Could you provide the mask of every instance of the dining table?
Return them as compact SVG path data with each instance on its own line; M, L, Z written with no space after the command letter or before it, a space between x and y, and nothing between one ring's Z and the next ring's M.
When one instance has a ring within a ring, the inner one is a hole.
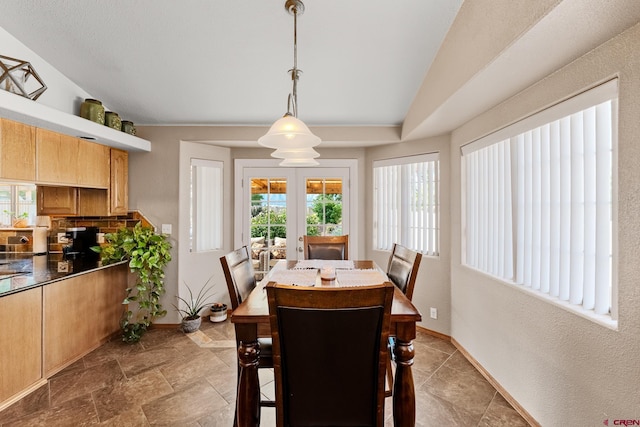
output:
M304 260L281 260L270 270L249 295L232 313L231 320L235 328L236 340L238 344L238 364L239 368L236 403L236 424L241 427L257 427L260 423L260 388L258 376L258 367L260 352L258 338L271 337L269 318L269 310L265 286L271 281L306 286L359 286L369 284L378 284L389 280L384 272L371 260L336 261ZM391 311L390 336L396 337L392 355L396 365L392 394L394 426L411 427L415 426L415 394L412 370L414 355L413 341L416 337L416 323L421 321L421 314L401 290L395 287ZM327 265L335 274L335 279L330 281L323 280Z

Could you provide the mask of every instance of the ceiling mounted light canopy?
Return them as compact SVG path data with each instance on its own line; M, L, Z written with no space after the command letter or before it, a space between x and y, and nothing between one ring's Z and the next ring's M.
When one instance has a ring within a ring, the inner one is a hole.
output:
M285 8L294 18L294 65L290 71L293 88L288 97L287 110L285 115L274 123L266 134L258 139L258 143L264 147L276 149L271 156L284 159L279 166L312 166L320 164L314 159L320 155L312 148L321 143L320 138L313 134L305 124L297 118L297 82L302 71L297 68L297 16L304 12L304 4L299 0L286 0Z

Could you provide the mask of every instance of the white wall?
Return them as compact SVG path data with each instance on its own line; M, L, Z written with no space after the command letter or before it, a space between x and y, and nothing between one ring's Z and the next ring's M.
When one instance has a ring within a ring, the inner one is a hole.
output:
M450 295L450 277L449 273L450 255L450 217L449 208L450 202L449 173L450 153L449 146L450 140L448 135L388 145L367 149L365 179L367 183L365 196L366 206L365 254L367 259L373 259L380 266L386 268L390 252L373 250L373 216L373 161L377 160L422 154L438 152L440 157L440 256L436 257L423 256L418 272L412 301L422 314L423 320L418 325L445 335L450 335L450 318L451 314ZM438 311L438 320L429 318L430 307L435 307Z
M605 419L634 419L640 416L640 289L638 282L640 270L637 254L640 247L640 167L640 101L640 23L503 103L485 112L453 132L451 148L451 208L452 230L451 281L451 336L463 347L542 425L567 425L574 426L601 425ZM620 81L618 160L618 241L614 248L617 258L618 284L619 330L614 331L529 295L513 286L504 284L461 266L461 217L460 146L616 75Z
M0 55L30 62L33 67L47 87L47 90L35 101L42 104L70 114L78 115L81 103L87 98L93 97L78 86L46 62L26 46L2 28L0 28Z

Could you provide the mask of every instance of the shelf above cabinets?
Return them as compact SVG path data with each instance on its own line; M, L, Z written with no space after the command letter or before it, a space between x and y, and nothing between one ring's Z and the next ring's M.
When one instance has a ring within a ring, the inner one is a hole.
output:
M34 126L68 135L82 138L115 148L128 151L137 151L148 152L152 150L150 141L98 124L77 116L63 112L15 94L0 89L0 116L9 119Z

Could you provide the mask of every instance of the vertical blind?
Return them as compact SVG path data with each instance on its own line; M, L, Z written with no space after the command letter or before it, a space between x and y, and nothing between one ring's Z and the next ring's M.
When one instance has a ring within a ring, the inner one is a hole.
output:
M417 156L374 161L374 248L381 250L391 250L395 242L409 248L430 255L439 255L439 162L437 153Z
M613 229L613 154L616 117L617 85L615 80L516 124L511 130L515 135L490 144L483 140L463 148L464 190L465 264L480 270L599 314L610 314L612 301Z
M218 249L222 248L222 231L223 215L222 206L223 162L200 159L191 159L191 235L191 251L198 252Z

